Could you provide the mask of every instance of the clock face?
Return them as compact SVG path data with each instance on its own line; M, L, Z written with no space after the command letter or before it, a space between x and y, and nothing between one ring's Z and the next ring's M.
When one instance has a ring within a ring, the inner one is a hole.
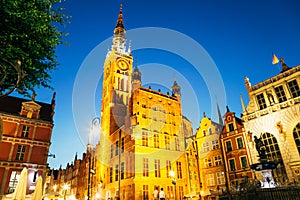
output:
M117 61L117 64L120 69L124 71L126 71L127 70L129 66L127 61L122 59L121 59Z

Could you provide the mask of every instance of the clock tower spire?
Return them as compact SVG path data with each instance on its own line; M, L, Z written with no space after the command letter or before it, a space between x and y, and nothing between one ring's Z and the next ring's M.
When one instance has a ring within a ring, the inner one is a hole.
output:
M125 53L126 51L126 39L125 37L126 31L124 27L123 20L123 13L122 4L120 4L120 9L118 17L117 24L114 30L113 42L112 49L113 50L117 51L121 53Z
M110 135L119 128L125 125L125 119L127 115L127 109L131 95L132 87L131 81L132 79L132 68L133 58L131 53L126 48L126 42L125 33L126 33L123 22L123 12L122 5L120 5L120 9L116 26L114 29L114 34L112 40L112 48L108 53L105 60L104 65L103 81L102 90L102 103L101 112L102 120L101 127L102 125L102 130L105 134Z

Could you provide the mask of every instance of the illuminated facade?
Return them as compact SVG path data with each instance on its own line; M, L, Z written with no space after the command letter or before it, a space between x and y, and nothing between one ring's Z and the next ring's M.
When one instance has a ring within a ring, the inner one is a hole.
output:
M225 184L224 163L222 157L222 151L220 147L220 136L222 129L222 124L213 122L211 119L207 118L205 114L200 123L200 127L197 129L196 134L195 142L198 150L199 163L201 186L200 184L201 189L201 193L202 199L215 199L221 189L225 190Z
M13 192L19 180L20 173L25 166L28 170L27 187L26 193L28 194L33 192L38 176L45 176L47 171L47 161L50 145L50 140L52 135L54 110L55 104L55 93L51 104L36 102L33 97L31 101L15 97L8 96L0 98L0 122L1 126L0 131L0 188L0 200L3 195L8 194Z
M51 199L65 198L68 199L85 199L87 196L88 185L89 161L89 152L82 154L82 159L78 159L76 154L74 161L70 164L68 163L65 169L61 168L57 170L50 170L45 178L44 185L44 197ZM91 176L91 184L90 191L92 195L91 196L95 197L97 189L97 182L95 176ZM94 157L91 163L92 168L95 168L94 164L95 164Z
M279 74L252 86L248 78L245 78L245 83L248 94L249 100L247 108L243 107L243 118L245 130L249 136L249 153L252 163L258 163L258 154L255 148L253 138L255 136L263 141L266 149L266 155L269 160L279 163L277 168L273 172L273 176L279 185L294 181L300 182L300 141L300 103L300 91L299 87L300 81L300 65L290 68L285 64L283 59L281 58L282 70Z
M173 94L164 94L160 90L156 91L150 88L141 87L141 74L137 67L132 68L133 58L131 52L126 46L125 32L123 21L122 8L121 8L116 28L114 30L113 44L111 49L108 53L104 65L104 73L102 91L101 128L100 144L96 151L96 158L101 163L97 165L96 172L101 184L100 191L103 198L118 197L125 199L151 199L155 187L163 187L168 199L182 199L185 193L189 192L188 179L188 173L186 164L185 137L193 134L190 122L182 117L180 94L180 88L175 80L171 89ZM169 176L170 171L174 172L174 177Z
M247 135L245 132L242 120L240 118L236 117L234 112L230 112L229 108L227 106L227 111L224 116L224 126L222 132L221 139L221 143L222 147L224 164L227 181L229 189L238 189L245 183L249 180L253 178L252 172L250 168L250 163L247 149L248 149Z

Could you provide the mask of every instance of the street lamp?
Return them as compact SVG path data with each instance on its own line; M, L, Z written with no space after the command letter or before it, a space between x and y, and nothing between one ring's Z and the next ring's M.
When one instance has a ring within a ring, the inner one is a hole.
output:
M45 154L49 157L51 157L56 158L55 154Z
M88 163L89 161L88 166L88 183L87 200L90 200L91 181L91 174L95 175L95 171L96 170L92 169L91 163L92 159L91 160L92 152L92 134L95 126L98 126L100 123L100 119L99 117L95 117L92 121L90 133L89 135L89 139L87 147L88 147L88 160L89 158Z
M175 173L172 169L170 172L169 170L169 176L172 177L172 183L174 186L175 190L173 191L175 191L175 195L174 196L175 200L176 200L176 184Z

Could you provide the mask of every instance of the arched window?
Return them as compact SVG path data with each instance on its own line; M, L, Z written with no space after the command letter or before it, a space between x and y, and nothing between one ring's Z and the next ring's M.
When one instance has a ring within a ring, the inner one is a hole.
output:
M277 140L272 134L268 133L263 133L261 138L263 143L265 144L266 150L266 154L267 158L273 161L281 161L282 159L279 147Z
M300 153L300 123L298 123L293 130L293 134L294 138L298 151L299 155Z
M278 163L278 164L277 168L273 170L273 175L276 182L281 182L282 184L286 182L287 176L286 171L284 165L279 147L276 137L274 137L274 135L267 132L262 134L261 138L266 148L266 155L268 160Z

